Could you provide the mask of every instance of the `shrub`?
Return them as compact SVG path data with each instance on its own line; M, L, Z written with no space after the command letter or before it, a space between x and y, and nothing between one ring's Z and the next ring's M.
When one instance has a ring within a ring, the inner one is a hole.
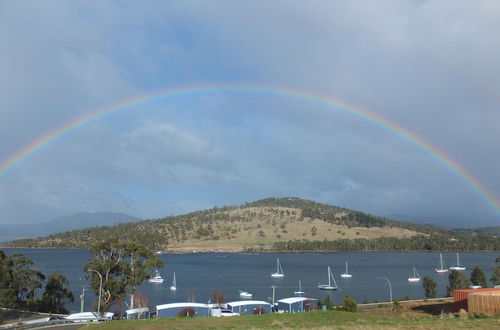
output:
M342 311L355 312L357 311L357 304L354 299L350 298L347 294L343 299Z

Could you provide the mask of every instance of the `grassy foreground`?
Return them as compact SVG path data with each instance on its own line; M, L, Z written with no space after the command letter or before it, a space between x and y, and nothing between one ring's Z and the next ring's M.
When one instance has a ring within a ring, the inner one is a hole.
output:
M287 314L251 315L246 316L222 318L205 317L183 318L166 318L155 320L145 320L115 321L96 325L92 325L92 329L283 329L409 329L500 329L500 317L490 317L461 319L451 314L442 317L417 315L410 313L398 312L394 313L388 308L381 308L355 313L336 311L316 311L304 313Z

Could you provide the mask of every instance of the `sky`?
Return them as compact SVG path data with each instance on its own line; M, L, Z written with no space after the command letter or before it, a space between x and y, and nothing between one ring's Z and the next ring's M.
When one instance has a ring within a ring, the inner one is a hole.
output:
M208 90L155 99L115 111L72 129L0 174L0 224L40 222L78 212L115 211L145 218L155 218L218 206L242 204L262 198L294 196L383 216L395 215L423 219L428 223L470 227L500 225L499 133L500 129L500 37L500 1L337 0L177 1L0 1L0 163L11 159L22 149L78 117L149 94L178 89L189 91L197 86L210 86ZM473 177L482 189L475 189L457 172L393 130L354 113L353 108L377 116L425 141ZM319 97L334 104L344 104L348 111L316 101ZM484 196L486 189L497 203L496 209ZM290 94L270 93L276 89L297 91ZM252 90L241 91L241 86L251 86ZM316 98L295 97L300 93Z

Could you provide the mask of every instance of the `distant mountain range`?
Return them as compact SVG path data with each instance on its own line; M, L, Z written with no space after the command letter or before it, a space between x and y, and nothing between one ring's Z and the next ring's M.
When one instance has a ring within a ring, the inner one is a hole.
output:
M10 241L19 239L39 237L61 232L97 226L107 226L122 223L134 222L142 220L142 219L122 213L110 212L95 212L93 213L81 212L57 218L53 220L39 223L21 224L0 224L0 242Z
M500 250L500 238L463 234L430 226L397 221L339 207L291 197L285 198L268 198L236 206L228 206L157 219L103 226L72 230L34 239L24 239L1 244L7 247L58 248L87 248L96 242L108 239L135 242L156 250L167 250L172 252L213 251L273 250L278 251L348 251L431 250L452 251L479 250L483 251ZM64 231L63 227L58 227L58 231ZM87 228L92 225L86 220Z

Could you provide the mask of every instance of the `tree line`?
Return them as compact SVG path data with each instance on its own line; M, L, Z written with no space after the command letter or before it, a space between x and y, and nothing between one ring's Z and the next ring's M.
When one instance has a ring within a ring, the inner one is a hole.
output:
M50 313L67 313L68 311L64 306L67 301L73 302L74 298L73 294L68 288L69 282L61 272L56 271L47 276L40 271L32 268L33 261L20 254L15 254L8 256L0 249L0 307Z
M326 240L293 240L281 242L275 242L272 247L272 251L295 252L334 251L500 251L500 239L494 237L478 236L457 235L453 239L446 236L434 235L430 236L418 235L417 236L405 238L385 237L370 239L348 239ZM250 248L247 250L253 250L256 248Z

